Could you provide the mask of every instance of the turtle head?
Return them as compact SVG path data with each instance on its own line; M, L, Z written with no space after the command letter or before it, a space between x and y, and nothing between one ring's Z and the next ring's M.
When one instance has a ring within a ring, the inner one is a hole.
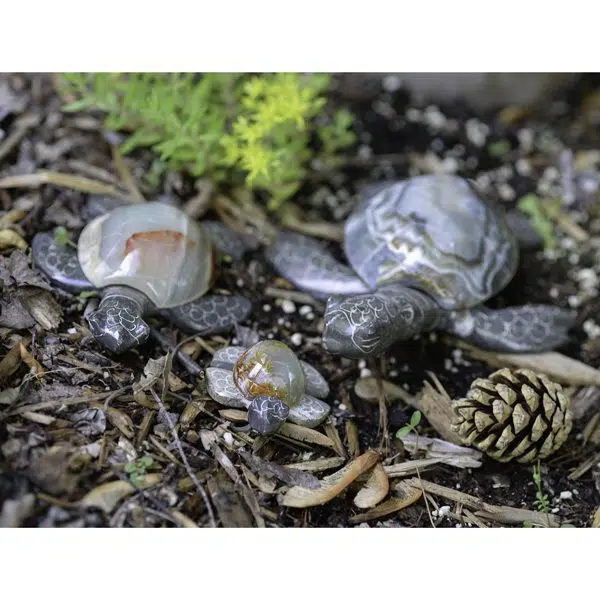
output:
M88 315L87 319L91 333L108 350L117 354L122 353L146 341L149 334L149 327L142 318L142 308L139 303L129 297L116 295L103 298L98 309Z
M266 395L255 396L248 408L248 421L251 427L261 435L269 435L277 431L287 418L289 414L289 406L277 398Z
M428 296L417 290L399 285L389 285L381 288L374 293L348 297L331 297L327 303L324 319L323 345L328 352L354 359L378 356L394 343L407 340L425 331L433 329L439 322L441 311L434 301Z
M324 320L323 345L330 354L339 355L353 359L366 358L377 355L384 351L392 341L386 334L384 323L379 317L383 308L382 303L373 295L362 295L348 298L338 297L330 297L327 303Z

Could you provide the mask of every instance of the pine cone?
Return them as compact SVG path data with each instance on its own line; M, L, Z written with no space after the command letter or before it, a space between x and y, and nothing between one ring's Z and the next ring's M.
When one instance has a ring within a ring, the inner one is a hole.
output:
M570 398L563 392L562 387L545 376L526 369L512 370L505 368L492 373L488 378L479 378L473 381L466 397L457 401L453 405L457 418L452 428L463 440L465 444L474 446L496 460L503 462L514 460L521 463L527 463L537 459L544 459L556 451L565 442L572 428L572 416Z

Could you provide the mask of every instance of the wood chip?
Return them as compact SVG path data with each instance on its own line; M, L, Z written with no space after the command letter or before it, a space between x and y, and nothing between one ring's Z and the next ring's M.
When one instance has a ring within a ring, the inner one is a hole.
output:
M0 229L0 250L11 248L16 248L24 250L28 248L27 242L15 231L11 229Z
M582 362L556 352L551 352L536 354L506 354L483 351L458 340L453 340L454 345L465 349L476 359L485 362L494 367L511 366L521 368L525 368L544 373L559 383L577 386L600 386L600 371Z
M335 473L322 479L319 489L311 490L297 486L290 489L283 497L281 501L282 505L290 507L305 508L325 504L340 494L354 481L363 473L372 468L379 460L379 455L374 451L370 450L353 460L344 467Z
M460 468L477 468L481 467L483 454L476 449L454 444L444 440L408 433L402 439L402 443L405 449L412 455L422 451L426 458L430 458L437 459L439 462Z
M510 524L521 524L527 521L541 526L558 527L559 521L556 515L505 506L498 506L489 504L474 496L466 494L454 489L445 487L419 478L412 478L402 482L436 496L442 497L455 502L463 504L475 510L475 515L489 520Z
M21 342L16 342L0 362L0 380L8 378L18 369L22 362L21 353L21 346L25 344Z
M394 488L396 495L366 513L355 515L350 517L349 521L355 524L381 518L397 512L417 502L422 497L422 490L416 488L403 482Z
M389 491L389 479L382 465L379 461L373 468L363 488L359 491L354 499L354 503L358 508L365 509L374 507L386 497Z
M413 460L391 465L385 465L384 469L388 477L403 477L408 475L417 474L418 471L424 471L435 465L439 464L439 459L435 458L427 458L425 459Z

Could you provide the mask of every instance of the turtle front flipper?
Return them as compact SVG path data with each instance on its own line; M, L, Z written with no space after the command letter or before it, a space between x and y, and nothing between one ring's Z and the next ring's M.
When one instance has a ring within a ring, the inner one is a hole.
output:
M364 294L347 298L333 297L328 300L324 318L323 345L328 352L351 358L366 358L379 355L395 342L407 340L419 334L436 328L443 313L435 302L427 295L414 289L398 285L390 285L370 294Z
M317 298L325 299L331 295L354 295L371 291L356 275L352 269L337 261L329 251L318 241L309 237L291 231L283 231L278 234L275 243L264 252L267 260L280 275L290 281L298 288L309 293Z
M54 235L48 232L43 232L35 235L32 241L32 252L34 263L46 276L60 287L75 293L94 289L94 285L87 279L82 270L78 258L76 248L69 244L57 242Z
M441 328L485 350L514 353L527 353L546 352L562 345L568 340L568 332L575 322L576 314L572 311L548 305L531 305L498 309L476 308L464 311L447 313L447 322L442 324Z
M252 304L248 299L240 296L230 296L208 295L182 305L161 311L174 323L185 330L192 332L206 335L225 331L236 324L245 320L251 312Z
M266 395L261 395L252 399L248 409L248 422L253 429L262 435L269 435L275 433L286 420L290 412L289 406L277 398Z
M87 316L89 327L94 337L107 349L117 354L122 353L146 341L150 331L149 327L142 318L145 311L143 302L138 301L133 293L129 294L125 292L106 293L102 299L98 308Z

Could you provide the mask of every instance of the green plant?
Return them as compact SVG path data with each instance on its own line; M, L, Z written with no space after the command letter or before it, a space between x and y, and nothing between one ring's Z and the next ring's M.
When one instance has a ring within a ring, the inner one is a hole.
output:
M54 228L53 233L54 238L57 244L62 245L69 245L75 247L77 246L70 240L68 230L63 226L58 226Z
M401 428L396 432L396 437L399 439L403 439L408 433L413 432L418 435L417 427L420 423L422 417L421 412L417 410L411 416L409 423Z
M534 503L537 510L541 512L548 513L549 507L549 502L547 494L544 494L542 485L540 461L538 460L536 464L533 468L533 480L536 486L536 499Z
M63 109L67 111L96 110L105 113L105 127L110 130L131 132L120 148L124 155L141 146L153 149L159 157L148 176L148 181L157 182L165 168L187 171L194 177L210 177L213 181L238 185L242 182L252 190L265 190L269 196L269 207L275 210L296 192L305 178L310 161L315 157L330 161L335 154L355 141L352 114L343 109L327 114L325 93L329 83L329 76L324 74L277 73L261 75L217 73L198 74L102 73L88 74L70 73L61 76L61 92L75 99ZM320 142L320 150L316 151L313 144L315 136Z
M154 461L152 457L148 455L146 455L137 460L126 464L124 469L125 473L129 475L129 480L136 486L143 484L143 479L148 469L152 467Z
M519 210L530 217L532 226L543 239L545 248L552 249L556 247L557 239L554 233L554 228L553 223L548 214L549 210L545 210L539 198L534 194L527 194L519 200L517 205Z

